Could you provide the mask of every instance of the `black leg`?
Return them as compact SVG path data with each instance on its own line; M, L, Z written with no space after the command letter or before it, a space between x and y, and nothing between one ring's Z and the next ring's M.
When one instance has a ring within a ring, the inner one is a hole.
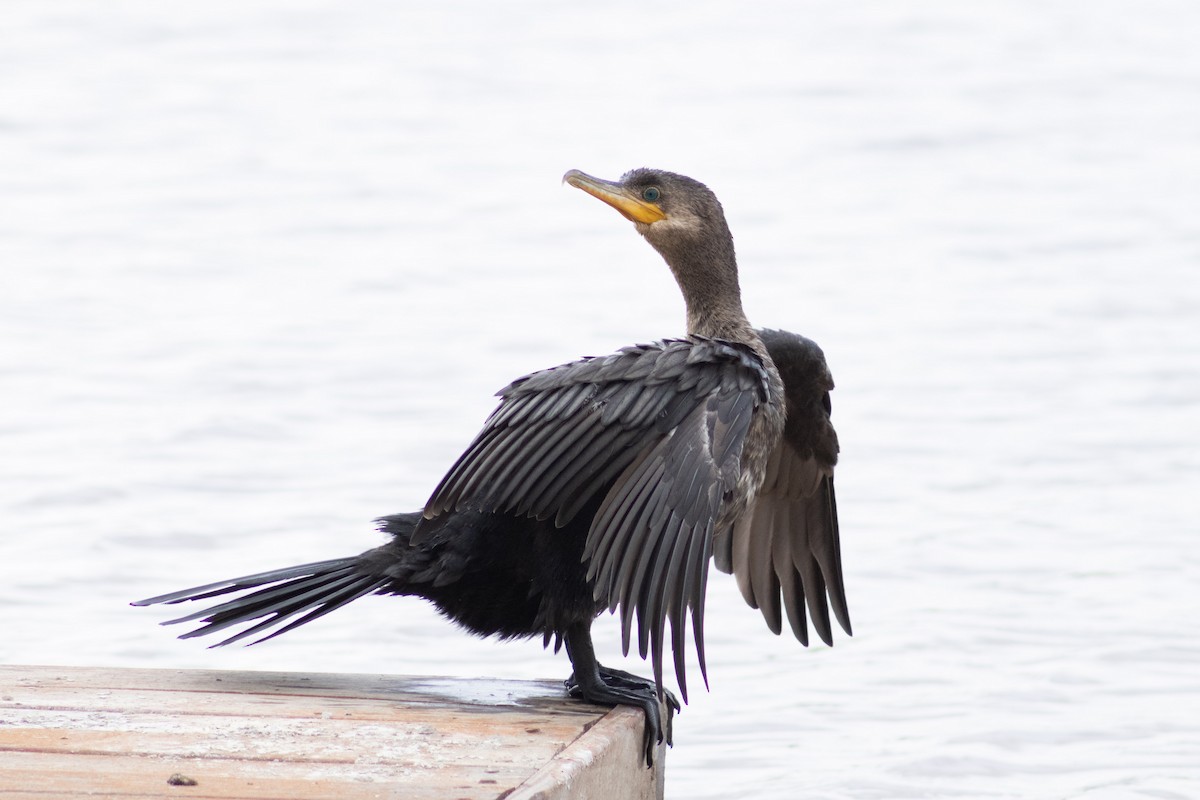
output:
M653 757L657 744L664 741L664 727L662 723L662 708L665 703L666 711L665 742L672 745L672 725L674 712L681 708L673 693L664 690L661 703L655 682L625 672L602 667L596 659L590 633L590 623L571 626L566 634L565 643L574 671L565 686L571 695L592 703L607 705L629 705L641 708L645 715L644 749L647 767L653 766Z

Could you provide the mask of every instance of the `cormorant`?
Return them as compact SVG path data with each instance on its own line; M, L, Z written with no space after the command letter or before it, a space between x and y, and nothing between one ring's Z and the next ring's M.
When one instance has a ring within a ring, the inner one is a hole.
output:
M220 645L265 633L257 642L283 633L370 593L426 597L445 616L476 635L509 638L542 636L546 645L565 646L574 671L566 683L570 693L591 703L640 706L646 715L645 756L650 765L657 742L670 741L671 717L680 704L663 686L663 657L667 623L678 688L687 702L684 651L688 615L700 670L707 683L703 641L705 590L709 562L735 576L745 599L778 635L784 613L797 640L808 645L805 605L820 638L832 644L829 606L847 633L851 633L843 585L833 478L839 443L829 420L832 381L821 351L813 342L790 332L752 329L742 309L733 241L720 204L709 188L691 178L659 170L637 169L610 183L572 169L563 180L616 208L661 255L673 272L687 305L687 336L623 348L610 356L586 358L519 378L499 392L499 405L420 511L383 517L376 523L392 540L361 555L264 572L150 598L133 604L177 603L255 590L164 624L201 620L204 624L180 638L192 638L254 621ZM636 626L638 651L652 662L653 681L601 666L594 655L590 625L602 611L619 609L626 655Z

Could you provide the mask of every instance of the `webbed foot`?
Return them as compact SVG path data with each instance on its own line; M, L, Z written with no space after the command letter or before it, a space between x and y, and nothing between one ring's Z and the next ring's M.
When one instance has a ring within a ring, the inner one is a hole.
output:
M596 664L596 679L580 681L575 672L564 683L571 696L593 703L607 705L630 705L642 708L645 715L644 740L643 745L647 767L653 767L655 750L659 744L665 742L669 746L673 746L673 714L682 708L675 694L663 688L661 700L655 682L620 670L611 669ZM666 721L663 725L663 711L665 707Z

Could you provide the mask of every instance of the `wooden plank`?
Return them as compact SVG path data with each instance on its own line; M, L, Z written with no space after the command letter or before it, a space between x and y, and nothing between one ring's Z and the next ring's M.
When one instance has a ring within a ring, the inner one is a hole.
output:
M399 676L0 666L0 798L95 797L118 798L171 797L259 800L267 798L474 798L523 797L532 800L587 796L652 798L661 795L661 771L646 771L640 762L641 713L633 709L606 710L569 700L555 682L477 681ZM196 781L194 786L171 786L167 779L178 772ZM601 794L578 793L593 783Z
M630 729L639 730L643 722L641 711L625 706L604 717L517 788L506 800L565 800L629 798L633 800L662 800L664 787L665 747L659 746L653 771L643 765L641 737L629 735ZM635 763L640 774L629 775L629 763Z

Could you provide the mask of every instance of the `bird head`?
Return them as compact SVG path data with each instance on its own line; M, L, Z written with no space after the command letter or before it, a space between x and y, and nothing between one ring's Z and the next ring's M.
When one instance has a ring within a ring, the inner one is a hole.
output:
M563 178L565 182L605 202L631 221L652 246L670 260L669 254L704 247L712 248L715 242L731 238L722 207L715 194L703 184L689 177L657 169L639 168L627 172L617 182L599 179L577 170L568 171Z
M721 338L756 337L742 309L736 259L732 238L721 205L712 191L692 178L660 170L641 168L628 172L615 182L598 179L573 169L564 175L565 182L594 196L611 206L634 223L637 230L665 260L682 292L687 308L687 330L693 334Z

